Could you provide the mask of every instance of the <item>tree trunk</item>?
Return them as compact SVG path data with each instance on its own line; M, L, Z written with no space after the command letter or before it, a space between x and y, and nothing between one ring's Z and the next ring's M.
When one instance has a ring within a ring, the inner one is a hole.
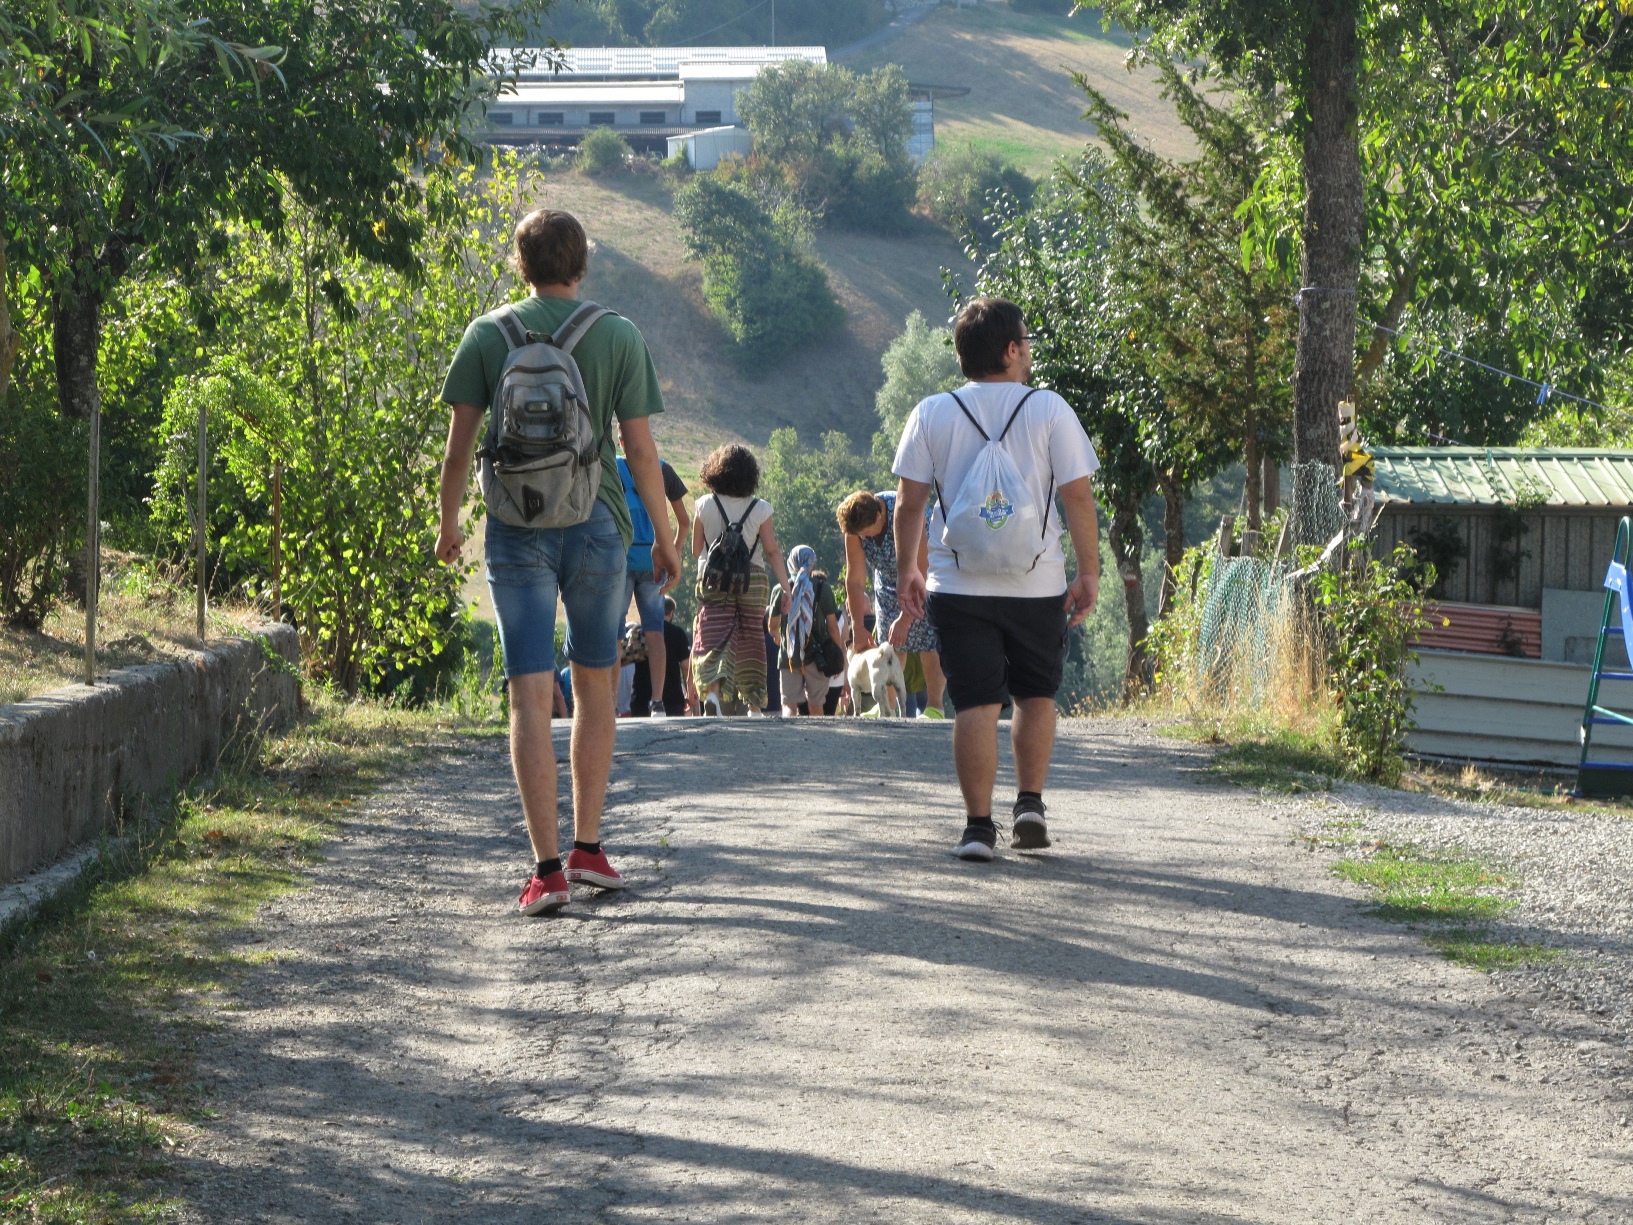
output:
M1151 668L1146 642L1150 627L1146 610L1141 569L1143 538L1139 502L1122 501L1115 508L1110 529L1110 542L1123 588L1129 628L1129 648L1123 687L1124 701L1129 700L1146 690L1150 683Z
M1176 588L1178 566L1182 563L1185 548L1184 533L1184 490L1181 482L1174 473L1159 470L1157 477L1160 490L1164 500L1164 554L1165 566L1159 601L1159 618L1166 617L1171 609Z
M1250 410L1246 414L1244 429L1244 485L1243 498L1245 505L1246 529L1257 532L1262 531L1261 502L1261 453L1255 412Z
M1303 231L1302 291L1299 296L1299 326L1294 381L1294 463L1339 464L1336 404L1350 397L1354 378L1357 295L1364 217L1358 122L1358 0L1316 0L1305 52L1307 125L1303 137L1303 164L1307 194Z
M74 281L70 281L59 289L55 297L53 325L53 351L60 411L66 417L89 420L100 405L97 374L100 331L100 296Z
M9 388L9 383L17 352L20 346L20 335L13 330L11 323L9 295L7 287L7 253L4 234L0 232L0 406L5 404Z

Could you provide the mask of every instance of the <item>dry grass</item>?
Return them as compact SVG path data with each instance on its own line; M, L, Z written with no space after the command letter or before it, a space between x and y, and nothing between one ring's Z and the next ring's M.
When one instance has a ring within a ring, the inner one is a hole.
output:
M150 561L119 554L106 554L98 623L98 672L155 662L199 649L192 591L162 574ZM66 602L53 612L39 631L0 627L0 705L20 701L82 680L84 651L84 609L76 603ZM264 617L256 610L239 604L211 607L207 626L212 637L237 635Z
M999 152L1036 177L1045 173L1059 157L1075 155L1092 137L1081 116L1086 102L1072 80L1072 71L1081 73L1131 117L1132 126L1157 152L1169 157L1189 156L1194 147L1169 105L1159 97L1154 74L1147 70L1128 72L1124 61L1132 41L1123 32L1102 32L1097 15L1089 12L1070 18L1050 18L983 4L961 9L942 9L893 39L858 56L849 66L868 69L887 63L901 64L913 82L968 87L970 95L936 102L937 140L944 143L967 143Z

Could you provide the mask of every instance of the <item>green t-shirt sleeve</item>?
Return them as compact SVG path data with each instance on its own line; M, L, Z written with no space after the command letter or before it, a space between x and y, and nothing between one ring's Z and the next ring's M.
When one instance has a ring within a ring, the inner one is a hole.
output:
M822 586L822 597L819 611L824 621L828 615L838 616L838 608L831 584L825 582Z
M615 337L615 384L612 389L611 404L614 416L621 421L648 417L663 412L664 407L655 366L643 338L636 325L619 316Z
M503 342L490 320L483 317L472 321L465 331L447 371L441 393L442 401L449 404L466 404L485 408L491 403L492 389L489 371L488 350L496 343L502 348Z

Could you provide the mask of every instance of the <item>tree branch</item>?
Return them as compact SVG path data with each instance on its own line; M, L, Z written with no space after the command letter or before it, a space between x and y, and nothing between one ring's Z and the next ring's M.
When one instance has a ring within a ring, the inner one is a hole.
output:
M1392 294L1385 307L1382 327L1393 330L1397 328L1415 290L1418 274L1415 264L1410 264L1395 275ZM1394 338L1387 332L1374 329L1374 337L1356 371L1356 382L1362 383L1368 380L1381 364Z

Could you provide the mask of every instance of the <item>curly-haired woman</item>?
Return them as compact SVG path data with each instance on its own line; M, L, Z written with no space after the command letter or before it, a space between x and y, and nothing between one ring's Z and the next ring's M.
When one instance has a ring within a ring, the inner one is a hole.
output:
M764 566L771 565L785 593L790 590L789 578L772 527L773 507L755 496L760 476L757 460L747 448L733 444L717 448L705 460L699 475L708 492L696 499L692 549L699 562L698 613L693 645L693 668L705 715L720 715L734 692L753 715L767 704L764 613L769 600L769 583ZM738 593L705 592L700 581L708 549L729 525L739 525L745 541L752 541L750 580L745 591Z

